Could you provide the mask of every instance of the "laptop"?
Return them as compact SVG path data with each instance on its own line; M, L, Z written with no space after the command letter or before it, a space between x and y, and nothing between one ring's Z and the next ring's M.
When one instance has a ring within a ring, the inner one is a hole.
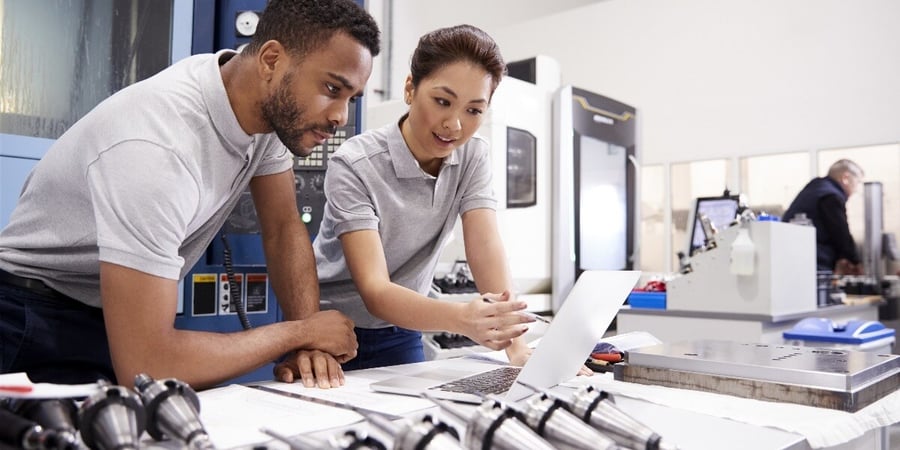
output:
M582 273L527 362L522 368L507 366L476 373L444 369L438 370L432 369L385 379L371 384L370 388L374 391L418 396L427 391L432 397L477 404L483 403L485 395L492 394L507 401L518 401L532 394L531 390L515 382L520 381L537 388L546 389L574 378L594 347L601 339L622 305L640 277L640 271L598 271L590 270ZM495 376L501 377L487 382L488 387L498 386L506 379L503 389L509 389L504 392L475 386L472 390L466 389L470 380Z

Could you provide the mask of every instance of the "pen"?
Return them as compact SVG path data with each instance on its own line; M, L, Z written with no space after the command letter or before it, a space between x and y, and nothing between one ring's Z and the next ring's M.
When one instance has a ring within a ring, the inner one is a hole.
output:
M547 318L535 313L526 311L520 311L519 313L543 323L550 324L551 320ZM483 297L482 300L487 303L492 303L490 304L496 303L496 301Z
M34 387L27 385L0 385L0 391L12 392L17 393L28 393L32 391Z

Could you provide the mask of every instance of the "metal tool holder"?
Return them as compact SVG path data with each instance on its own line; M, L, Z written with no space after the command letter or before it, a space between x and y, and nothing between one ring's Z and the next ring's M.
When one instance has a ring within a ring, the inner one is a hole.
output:
M341 434L336 435L326 440L320 439L316 437L305 435L288 436L263 427L260 431L288 445L291 450L306 450L310 449L325 450L386 450L386 446L381 441L363 433L357 433L356 430L349 430Z
M460 407L450 402L425 395L443 411L466 426L466 433L463 442L466 448L475 449L516 450L526 448L530 450L551 450L556 448L536 433L519 419L516 412L497 400L487 399L472 412L462 410Z
M425 415L418 419L409 419L395 423L384 417L377 415L366 415L367 419L372 426L392 437L394 450L463 450L456 430L443 422L437 422L429 415Z
M92 449L99 450L115 450L137 449L140 443L139 439L145 428L145 410L139 397L132 391L122 386L103 384L98 391L86 399L81 406L78 413L79 428L83 442Z
M638 450L677 450L677 447L664 441L660 435L642 423L627 414L614 404L613 397L606 392L588 385L578 389L567 404L570 411L590 425L603 432L620 446Z
M525 399L521 405L514 407L521 415L527 425L553 445L559 446L564 448L590 450L616 450L620 448L615 441L602 434L566 409L565 403L561 400L545 393L538 392Z
M67 440L55 430L45 429L37 423L16 414L0 405L0 449L13 448L28 450L74 450L78 448L71 441Z
M147 418L147 431L156 440L173 439L185 444L188 449L213 449L214 447L208 434L201 423L199 415L200 407L199 399L193 389L185 383L176 379L153 380L148 374L138 374L135 378L135 386L145 407Z
M77 436L77 406L72 398L31 399L23 398L21 399L11 399L9 403L9 409L23 418L34 422L49 432L55 433L57 442L56 448L79 449L83 446Z

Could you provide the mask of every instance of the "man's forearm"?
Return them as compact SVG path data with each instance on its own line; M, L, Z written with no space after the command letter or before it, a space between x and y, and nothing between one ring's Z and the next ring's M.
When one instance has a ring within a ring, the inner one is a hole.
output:
M293 320L305 318L319 311L319 288L314 255L306 229L303 225L299 225L299 233L282 232L265 242L268 270L274 291L286 319Z
M173 335L168 338L156 338L154 345L147 345L126 355L113 355L114 367L120 382L130 382L138 372L148 373L155 378L177 378L188 383L197 389L209 388L230 379L247 373L273 361L291 349L304 344L309 338L302 337L303 329L290 323L279 323L231 334L225 334L183 330L173 330Z
M278 174L254 177L251 183L251 189L260 224L268 271L273 289L286 319L293 320L308 317L318 311L319 292L314 257L308 232L301 220L297 209L293 172L287 170Z

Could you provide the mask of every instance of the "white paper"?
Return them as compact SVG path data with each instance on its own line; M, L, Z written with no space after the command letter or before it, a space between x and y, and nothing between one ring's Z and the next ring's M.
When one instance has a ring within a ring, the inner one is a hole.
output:
M290 436L333 428L346 426L364 420L362 416L351 411L304 401L240 385L231 385L224 387L200 392L200 417L215 446L219 448L230 448L271 441L272 438L259 430L264 427L286 436Z
M21 373L0 374L0 397L44 399L42 398L64 398L85 397L89 396L98 391L99 387L97 383L81 384L70 385L64 384L40 383L34 383L28 378L27 373Z
M788 403L770 402L714 393L617 381L608 376L578 377L562 385L570 387L577 387L589 384L613 394L635 398L677 409L687 410L711 416L727 418L752 425L772 427L800 434L806 438L811 448L831 447L856 439L870 430L900 422L900 391L896 391L855 413Z
M612 345L621 351L629 351L638 348L661 344L662 342L650 333L643 331L633 331L603 338L601 342Z
M262 383L268 388L309 396L340 403L348 404L373 411L399 416L435 406L431 401L415 397L380 393L375 392L370 389L369 385L377 380L360 376L345 372L345 384L339 388L323 389L313 387L307 388L300 382L291 383L273 382Z

